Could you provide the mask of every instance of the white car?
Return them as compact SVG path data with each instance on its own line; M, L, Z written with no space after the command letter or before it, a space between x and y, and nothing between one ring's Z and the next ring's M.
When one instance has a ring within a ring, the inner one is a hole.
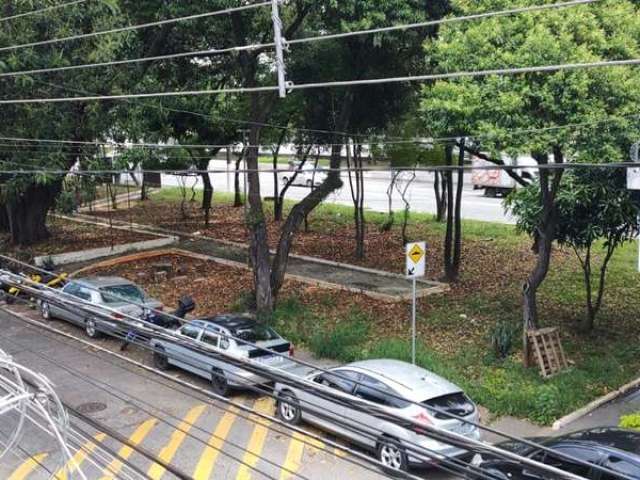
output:
M458 386L427 370L404 362L393 360L370 360L333 368L328 373L317 371L308 375L306 379L339 392L335 401L319 395L312 389L304 389L276 383L275 390L278 399L276 412L286 423L295 424L305 421L376 453L378 459L385 468L392 471L404 471L411 465L428 465L448 457L457 457L468 454L466 450L431 438L428 432L410 423L402 425L402 418L456 433L474 440L480 440L478 408ZM343 400L350 396L379 407L399 418L393 421L345 405Z
M299 162L294 163L290 163L290 172L284 173L281 178L283 185L287 185L290 179L297 173L293 185L300 185L312 188L323 182L326 177L326 172L322 171L316 171L314 165L306 163L301 167Z

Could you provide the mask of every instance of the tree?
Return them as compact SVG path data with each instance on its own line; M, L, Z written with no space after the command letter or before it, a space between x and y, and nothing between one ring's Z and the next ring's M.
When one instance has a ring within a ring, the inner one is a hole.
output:
M579 170L566 175L557 196L556 203L557 219L554 237L559 246L568 246L575 252L583 271L586 299L586 313L579 326L581 331L590 332L595 327L595 321L603 302L608 266L616 250L625 243L636 238L638 231L637 219L640 210L626 187L626 178L623 170L597 169ZM539 181L510 196L505 203L517 219L519 229L533 236L540 219L541 209L539 208L540 188ZM595 273L594 262L601 256L600 264ZM603 255L597 255L599 250Z
M568 160L617 161L624 158L637 127L628 115L633 113L640 94L640 76L631 68L596 69L508 76L498 75L449 81L439 81L424 87L422 107L426 123L435 134L465 138L473 137L474 144L465 146L466 151L503 166L502 156L531 155L542 168L551 163L561 164ZM442 27L438 39L427 44L430 61L442 71L480 70L507 67L585 62L623 58L637 58L640 53L640 17L633 1L601 1L593 5L488 19ZM562 170L541 169L539 175L540 195L538 200L541 211L535 231L533 248L538 261L523 285L523 309L525 361L530 360L526 330L538 327L537 291L549 271L553 242L558 220L556 202L563 176ZM511 7L513 2L487 0L476 2L452 1L454 10L460 14ZM529 182L514 171L508 171L522 186ZM601 125L593 122L604 117L615 119ZM522 1L522 5L534 5L533 1ZM564 125L580 125L574 129Z

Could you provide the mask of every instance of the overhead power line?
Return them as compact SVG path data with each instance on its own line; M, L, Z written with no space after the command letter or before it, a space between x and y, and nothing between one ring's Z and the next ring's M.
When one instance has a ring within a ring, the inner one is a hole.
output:
M22 13L0 18L0 22L10 21L30 16L39 15L53 11L84 3L88 0L76 0L56 5L40 9Z
M106 35L121 33L165 25L205 18L229 14L237 12L250 10L268 6L271 6L271 1L265 1L263 2L250 4L197 14L182 17L172 18L141 24L122 27L83 34L79 34L70 36L10 46L0 47L0 52L13 51L24 48L48 45L56 44L74 40L93 38Z
M555 4L540 5L454 17L409 24L396 25L372 29L321 35L290 40L285 43L291 45L298 45L321 41L325 41L350 37L409 30L439 25L491 18L554 9L571 7L594 3L601 0L574 0ZM271 48L276 48L275 42L254 44L216 49L217 48L196 51L184 52L147 57L57 67L33 69L11 72L0 73L0 78L88 69L173 59L212 55ZM67 38L49 40L46 42L63 42ZM5 48L0 48L1 52Z
M342 87L365 86L394 83L407 83L482 77L498 75L512 75L536 73L542 73L611 67L632 66L640 65L640 59L628 59L624 60L608 60L595 62L577 63L568 63L551 65L466 71L415 76L393 77L370 79L327 82L319 82L293 85L289 86L289 91ZM117 100L148 98L181 97L234 93L238 94L255 93L269 93L278 91L279 86L263 86L261 87L245 87L179 91L132 94L80 96L76 97L33 98L23 99L10 99L0 100L0 105L38 104Z

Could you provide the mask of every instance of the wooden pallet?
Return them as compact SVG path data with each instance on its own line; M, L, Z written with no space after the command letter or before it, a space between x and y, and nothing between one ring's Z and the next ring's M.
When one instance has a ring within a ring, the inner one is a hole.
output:
M528 338L531 343L534 355L539 365L543 378L548 378L568 368L568 362L563 348L561 342L559 330L556 328L546 328L538 330L532 330L528 332Z

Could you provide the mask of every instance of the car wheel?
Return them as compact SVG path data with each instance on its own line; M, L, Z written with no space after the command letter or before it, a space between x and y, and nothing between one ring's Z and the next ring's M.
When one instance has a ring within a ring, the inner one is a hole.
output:
M298 399L291 393L284 393L279 396L277 411L279 417L285 422L292 425L298 425L301 420L301 412Z
M91 318L85 321L85 330L86 334L89 338L96 339L100 337L100 332L97 330L96 323L95 319Z
M310 188L314 185L313 184L312 180L307 180L306 182L306 186Z
M158 370L165 371L169 369L170 365L168 361L168 357L166 355L164 348L160 347L155 347L153 355L153 361L154 365Z
M47 321L53 320L52 319L52 318L50 310L50 306L47 302L43 301L40 306L40 310L42 318Z
M390 438L384 438L379 441L377 449L378 459L387 472L406 472L408 463L406 453L398 441Z
M9 293L6 294L4 299L7 305L12 305L15 303L16 297L13 295Z
M221 396L225 397L229 394L230 388L227 379L223 371L218 369L214 369L212 373L211 383L212 389L215 393Z
M289 179L289 178L285 176L283 177L282 178L282 182L285 186L288 183Z

